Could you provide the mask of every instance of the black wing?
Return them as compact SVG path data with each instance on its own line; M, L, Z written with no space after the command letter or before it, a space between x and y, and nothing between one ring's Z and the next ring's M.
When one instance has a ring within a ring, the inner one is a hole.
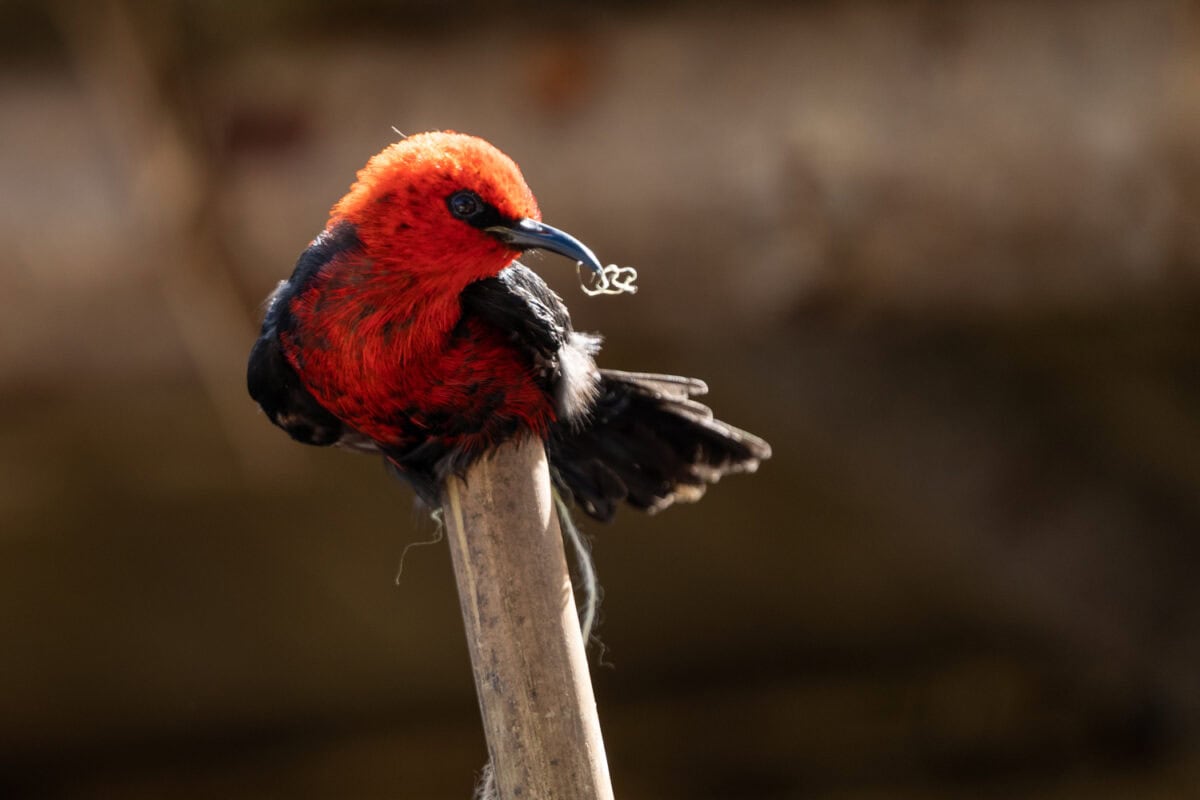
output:
M323 233L300 256L291 278L280 283L270 299L259 337L252 349L247 368L247 385L249 393L272 422L301 443L322 446L337 445L372 452L377 449L369 439L348 428L309 393L284 355L279 336L293 324L288 305L295 294L336 256L361 246L352 225L344 222Z
M602 370L599 394L586 425L552 431L548 448L555 477L591 517L604 521L611 519L620 501L653 513L677 502L693 502L703 495L707 485L730 473L752 472L772 453L769 445L760 438L714 418L711 409L694 399L708 391L703 381L677 376Z
M514 341L531 352L546 390L553 395L560 419L575 421L586 416L598 390L599 376L593 357L600 345L599 337L574 331L567 308L560 297L534 272L517 261L493 277L473 283L464 290L461 296L463 318L477 317L511 334Z
M494 277L481 280L471 284L460 294L463 317L477 316L504 330L511 332L517 341L536 352L539 357L548 361L554 361L572 329L569 314L561 298L549 288L537 274L516 261Z

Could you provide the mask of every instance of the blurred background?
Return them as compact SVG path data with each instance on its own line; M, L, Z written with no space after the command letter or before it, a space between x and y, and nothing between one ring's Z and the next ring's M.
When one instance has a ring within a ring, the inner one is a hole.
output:
M1200 787L1200 185L1200 3L1175 0L1108 2L509 3L348 0L341 2L102 2L0 4L0 576L0 796L66 798L467 798L486 755L445 545L411 550L397 585L401 549L434 531L375 459L293 445L244 395L244 364L267 296L369 156L405 132L451 128L487 137L521 164L548 220L587 241L603 260L639 267L636 297L587 299L561 259L531 260L570 303L579 328L605 331L604 365L703 376L720 415L771 440L776 455L756 476L729 478L698 505L587 526L605 589L602 660L593 673L618 798L1181 798Z

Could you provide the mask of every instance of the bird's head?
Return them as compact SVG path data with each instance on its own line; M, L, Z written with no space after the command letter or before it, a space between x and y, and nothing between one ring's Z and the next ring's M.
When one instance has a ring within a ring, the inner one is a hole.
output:
M434 132L411 135L374 156L360 172L350 191L331 211L331 222L347 220L354 224L366 257L372 260L376 272L435 275L467 282L494 275L527 249L543 249L563 255L596 271L602 268L593 253L575 238L541 222L537 203L514 161L483 139L453 132Z

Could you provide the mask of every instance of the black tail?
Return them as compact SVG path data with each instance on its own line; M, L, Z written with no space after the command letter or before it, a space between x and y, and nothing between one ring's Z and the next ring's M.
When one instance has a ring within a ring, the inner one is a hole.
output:
M602 370L600 392L589 419L581 426L560 425L550 436L548 449L553 478L592 517L605 522L611 519L620 500L652 513L678 502L690 502L701 498L708 484L731 472L752 472L772 453L769 445L760 438L715 419L710 408L690 398L707 393L704 382L684 377Z

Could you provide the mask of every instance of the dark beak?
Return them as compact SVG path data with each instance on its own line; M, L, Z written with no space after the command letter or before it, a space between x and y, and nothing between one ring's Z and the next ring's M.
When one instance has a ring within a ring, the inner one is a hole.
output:
M532 219L524 218L511 223L487 227L485 230L511 246L519 250L540 249L556 253L586 266L597 274L603 272L603 267L590 249L574 237L553 227Z

